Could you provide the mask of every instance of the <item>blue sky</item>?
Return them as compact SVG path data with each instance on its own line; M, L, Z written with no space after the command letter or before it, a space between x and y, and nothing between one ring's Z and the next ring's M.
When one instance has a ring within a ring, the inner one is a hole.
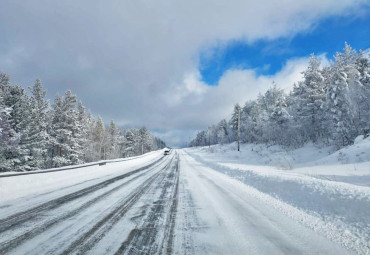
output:
M207 85L216 85L224 72L230 69L255 69L258 75L273 75L282 69L288 59L309 56L312 52L316 55L325 54L327 58L332 59L336 52L341 51L344 47L344 42L349 43L353 49L366 49L370 47L370 15L364 15L356 18L342 17L329 18L320 22L309 31L297 34L296 36L288 38L284 37L274 40L259 40L249 45L242 41L234 40L224 45L214 48L211 55L208 48L207 53L200 54L200 63L199 68L202 79Z

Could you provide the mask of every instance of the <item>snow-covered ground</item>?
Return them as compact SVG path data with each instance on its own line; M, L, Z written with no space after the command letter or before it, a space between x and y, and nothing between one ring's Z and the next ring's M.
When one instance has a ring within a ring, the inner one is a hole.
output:
M299 149L288 151L278 146L270 146L251 144L242 145L239 153L235 144L219 145L209 147L191 148L185 150L193 159L244 184L269 197L270 204L293 219L347 248L360 254L370 254L370 138L364 139L357 139L356 143L333 153L331 148L318 148L311 144Z
M370 254L369 235L370 188L367 181L370 174L369 165L369 139L359 141L354 145L334 153L330 153L330 148L317 148L311 144L293 151L287 151L277 146L242 145L242 152L235 151L235 144L220 146L174 150L167 156L163 156L163 150L119 162L87 166L83 168L59 171L43 172L37 174L0 177L0 254L306 254Z
M72 170L45 172L37 174L13 176L0 178L0 254L54 254L85 253L89 251L95 254L104 254L111 249L118 250L122 244L129 245L125 241L136 225L131 219L137 217L138 223L143 225L140 214L146 215L143 211L143 206L147 206L148 212L153 208L152 204L162 193L164 180L171 180L176 177L173 173L176 163L174 153L169 157L163 157L163 150L146 154L146 155L119 162L98 166L91 166ZM105 236L112 237L106 241ZM148 206L146 201L150 202Z
M176 254L317 254L351 254L344 248L301 223L303 219L318 225L325 226L314 217L308 215L301 211L257 190L223 174L215 171L213 167L196 159L183 151L180 155L180 181L178 214L175 240L175 251L183 251ZM176 245L185 245L185 251L181 250L181 246Z
M36 198L42 194L48 194L50 197L59 195L58 192L66 193L83 188L103 179L108 179L121 174L143 166L157 159L163 154L163 150L151 152L146 154L145 157L136 157L128 158L121 162L102 165L96 165L88 166L95 163L87 163L88 167L67 170L71 167L64 167L56 169L52 172L42 173L51 169L38 171L41 174L33 174L36 172L30 172L30 175L23 175L11 177L4 177L12 173L3 173L0 177L0 203L2 204L11 200L17 204L15 199L28 200L28 197L32 197ZM35 204L35 199L33 199L31 203ZM65 169L67 171L58 171ZM3 218L4 214L1 215Z

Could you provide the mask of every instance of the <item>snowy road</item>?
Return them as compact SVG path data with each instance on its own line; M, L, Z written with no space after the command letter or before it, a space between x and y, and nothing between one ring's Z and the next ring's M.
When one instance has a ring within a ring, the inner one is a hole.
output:
M346 250L277 211L269 204L261 200L253 189L241 183L213 170L199 162L182 150L178 150L165 157L159 152L140 159L104 166L104 171L98 167L90 169L87 176L86 170L42 174L29 176L0 178L1 191L0 210L0 254L347 254ZM16 191L16 181L23 183L25 191ZM34 185L23 181L32 178ZM60 182L57 178L65 181Z
M349 254L346 250L309 229L308 229L275 210L269 205L259 200L259 193L247 186L209 168L182 151L180 155L180 169L179 202L177 224L175 240L175 249L180 254Z
M85 186L85 181L71 186L81 187L72 192L75 188L66 185L62 190L49 191L35 196L28 196L16 199L17 203L8 200L0 204L0 254L79 254L83 253L104 254L116 254L135 253L140 250L145 253L164 251L171 246L172 238L166 233L173 233L174 211L173 199L176 195L178 179L178 156L174 152L168 157L157 156L155 160L148 161L147 165L122 174L115 173L113 178L106 174L88 181L89 185ZM25 177L10 177L3 179L18 178ZM37 205L34 207L33 198ZM71 171L64 173L70 175Z

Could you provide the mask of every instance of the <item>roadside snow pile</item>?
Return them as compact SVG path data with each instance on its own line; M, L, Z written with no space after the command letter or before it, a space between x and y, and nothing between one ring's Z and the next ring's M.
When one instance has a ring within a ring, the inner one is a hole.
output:
M116 163L112 160L112 164L98 165L87 165L86 167L74 169L69 171L63 171L64 168L56 169L49 172L42 170L38 172L30 172L33 174L27 175L23 175L8 177L5 174L0 176L0 202L1 206L5 207L4 202L10 201L8 202L16 205L18 199L36 204L38 200L43 201L46 197L51 196L51 197L60 192L73 192L87 187L93 183L102 181L102 180L111 178L147 165L161 158L163 154L163 149L145 154L140 157L133 157L123 161L117 161Z
M339 150L327 157L320 159L316 161L312 162L312 165L324 165L340 163L345 164L355 163L370 162L370 136L364 139L364 136L360 136L355 139L354 144L343 148Z
M237 151L237 147L235 143L223 145L215 145L210 147L202 147L192 148L191 151L204 155L207 159L221 163L226 163L241 164L251 166L258 166L269 167L270 169L289 170L296 172L312 175L328 175L353 176L370 175L370 169L369 165L370 159L370 136L366 138L360 136L355 139L354 144L336 151L331 147L322 147L309 143L302 147L297 149L288 150L278 145L268 146L261 144L242 144L240 153ZM325 168L321 167L325 164Z
M331 148L319 148L309 144L299 149L288 151L278 146L269 146L250 144L241 146L241 152L236 151L236 144L188 149L186 150L192 157L217 171L227 175L281 201L333 225L352 241L348 241L348 245L355 249L362 246L370 252L370 138L363 139L358 137L355 144L330 154Z
M330 155L330 152L333 152L333 148L329 147L319 147L311 143L307 144L303 147L289 151L278 145L268 146L261 144L242 144L240 152L238 152L236 143L230 143L232 144L218 145L214 145L210 147L198 147L190 149L193 151L197 151L197 153L207 153L207 158L220 159L232 163L238 163L252 165L258 165L269 166L281 169L291 169Z
M55 172L69 170L74 170L89 167L95 166L99 166L111 163L116 163L131 160L140 158L145 157L152 154L158 154L158 152L163 152L166 148L158 150L149 152L148 152L144 154L136 156L129 157L123 158L111 159L107 160L103 160L92 162L75 165L66 166L53 168L46 169L42 169L30 171L21 172L17 171L14 171L0 172L0 178L6 176L16 176L36 174L42 173Z

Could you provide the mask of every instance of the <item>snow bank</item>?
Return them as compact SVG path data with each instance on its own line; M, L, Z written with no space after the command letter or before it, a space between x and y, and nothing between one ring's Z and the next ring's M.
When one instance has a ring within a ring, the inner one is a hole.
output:
M14 204L19 199L25 200L26 197L31 198L34 203L40 195L49 196L56 196L59 191L66 192L67 187L71 193L72 192L86 187L95 183L136 169L149 164L163 156L163 150L160 150L145 154L139 157L134 157L127 160L120 161L110 160L112 164L98 165L94 163L81 168L74 169L70 171L61 171L69 169L61 168L48 172L40 171L40 174L21 175L3 178L5 177L0 178L0 207L5 206L4 203L9 203Z
M156 154L160 151L162 152L166 149L161 149L161 150L148 152L142 155L124 158L113 159L109 160L102 160L94 162L87 163L75 165L59 167L32 171L26 172L11 171L5 172L0 173L0 178L3 177L7 177L25 175L44 173L55 172L69 170L79 169L87 167L104 165L108 163L114 163L126 161L140 158L145 157L152 154Z
M236 151L236 144L227 145L186 149L187 153L195 159L215 170L233 178L304 212L335 226L338 230L351 236L361 244L367 243L370 248L370 138L363 139L358 138L355 144L332 153L332 148L320 148L311 144L295 150L288 151L278 146L270 146L250 144L242 145L241 152Z
M337 163L344 164L353 164L365 162L370 162L370 136L365 139L361 135L355 139L354 144L343 148L330 155L326 157L312 162L311 165L320 165L339 164Z

